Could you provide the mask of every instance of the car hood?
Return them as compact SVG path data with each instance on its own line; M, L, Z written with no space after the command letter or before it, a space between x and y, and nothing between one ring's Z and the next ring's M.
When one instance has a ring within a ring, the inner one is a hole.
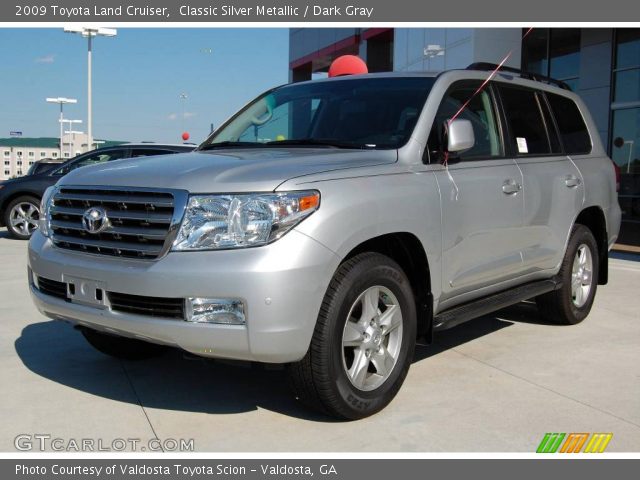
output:
M183 189L195 193L216 193L266 191L273 191L282 183L293 178L336 170L394 163L397 159L397 150L351 150L328 148L268 148L228 149L122 160L77 169L65 176L59 183L63 185L121 186Z

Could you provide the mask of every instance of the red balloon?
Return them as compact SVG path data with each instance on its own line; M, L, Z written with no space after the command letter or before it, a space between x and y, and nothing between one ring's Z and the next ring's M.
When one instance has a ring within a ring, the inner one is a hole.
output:
M183 141L185 141L189 140L190 136L191 135L187 132L183 132L185 133L182 133L181 138L182 136Z
M343 55L333 61L329 68L328 77L334 77L347 75L368 74L368 68L365 62L360 57L353 55Z

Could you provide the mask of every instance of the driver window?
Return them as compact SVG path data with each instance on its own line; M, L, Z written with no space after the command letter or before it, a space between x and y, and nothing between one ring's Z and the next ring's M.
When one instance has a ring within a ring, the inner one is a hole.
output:
M455 86L447 92L437 112L428 141L428 146L432 163L441 162L446 148L445 139L445 123L453 117L462 109L457 118L470 120L474 131L475 143L472 148L456 155L457 159L464 160L498 158L503 156L503 150L498 128L492 97L488 88L473 96L481 83L466 83L461 86ZM465 102L469 102L464 108Z

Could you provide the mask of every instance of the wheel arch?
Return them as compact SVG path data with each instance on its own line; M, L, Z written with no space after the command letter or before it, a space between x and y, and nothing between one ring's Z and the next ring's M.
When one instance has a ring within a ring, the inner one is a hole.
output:
M431 273L426 252L421 242L415 234L407 232L395 232L381 235L364 241L349 251L343 260L343 262L361 253L368 252L376 252L389 257L399 264L409 279L416 303L416 307L418 326L418 336L425 336L430 343L432 337L432 323L433 301Z
M598 284L603 285L607 284L608 280L608 243L606 218L602 209L597 206L591 206L582 210L575 219L574 224L580 224L588 228L592 233L596 241L598 249L599 269L598 280Z

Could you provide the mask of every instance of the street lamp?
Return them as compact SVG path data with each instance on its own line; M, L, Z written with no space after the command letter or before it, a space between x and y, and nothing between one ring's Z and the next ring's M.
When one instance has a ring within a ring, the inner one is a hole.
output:
M62 159L63 153L62 154L63 139L63 123L64 119L63 114L63 104L77 104L77 99L68 98L64 97L49 97L45 99L47 103L56 103L60 105L60 115L59 119L60 127L60 145L59 143L60 151L60 156Z
M88 39L88 47L87 66L88 70L87 109L87 134L88 150L93 150L92 121L92 38L98 36L113 37L117 35L117 30L115 29L98 27L80 27L70 26L68 27L64 27L64 32L79 34Z
M81 124L82 120L61 119L59 120L61 124L68 124L69 131L70 129L71 131L73 124ZM70 138L69 147L69 153L70 157L69 158L73 157L73 143ZM66 134L70 133L65 131L64 133ZM79 132L73 132L74 134Z
M185 113L186 115L185 107L188 96L186 93L181 93L179 96L182 101L182 128L183 133L185 130Z

